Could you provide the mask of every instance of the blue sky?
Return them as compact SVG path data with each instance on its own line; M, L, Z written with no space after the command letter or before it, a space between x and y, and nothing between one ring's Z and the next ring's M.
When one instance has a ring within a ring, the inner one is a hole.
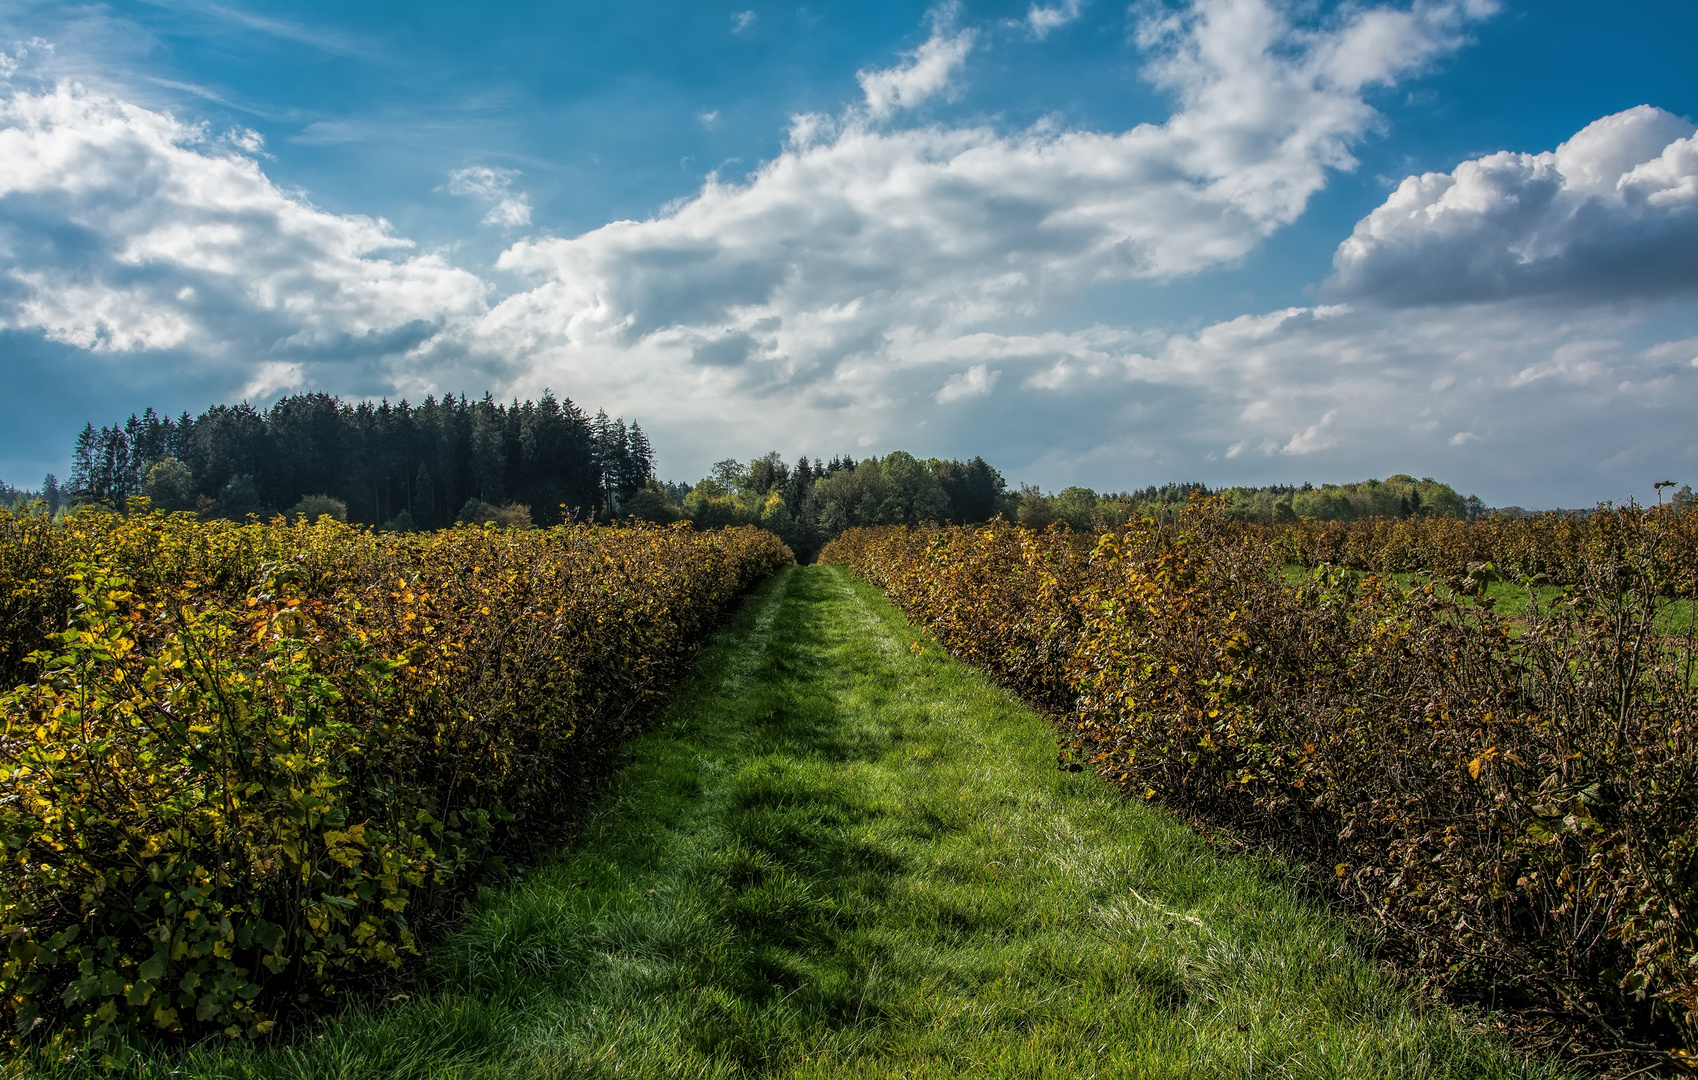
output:
M984 454L1015 481L1115 489L1192 477L1217 483L1352 479L1401 471L1440 476L1497 504L1574 505L1647 494L1654 479L1698 480L1698 143L1698 77L1684 52L1698 36L1698 6L1669 4L1436 0L1339 5L1298 0L906 4L13 3L0 10L0 378L9 407L0 430L0 478L25 485L64 465L75 430L150 405L173 411L312 388L359 396L555 392L640 420L654 436L663 476L689 480L721 456L869 453Z

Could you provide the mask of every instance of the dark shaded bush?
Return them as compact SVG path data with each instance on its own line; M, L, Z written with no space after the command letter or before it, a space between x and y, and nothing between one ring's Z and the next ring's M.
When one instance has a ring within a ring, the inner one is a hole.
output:
M327 515L339 522L347 522L347 506L343 501L327 495L320 494L305 496L289 510L289 516L309 522L314 522L321 516ZM168 506L160 509L170 509Z

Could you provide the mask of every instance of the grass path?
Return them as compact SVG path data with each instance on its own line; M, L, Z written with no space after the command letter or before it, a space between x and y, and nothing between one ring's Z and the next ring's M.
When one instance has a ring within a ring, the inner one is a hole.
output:
M1351 949L1338 925L1247 861L1217 855L1160 812L1122 801L1092 775L1058 773L1048 723L932 645L916 654L917 633L874 591L834 567L794 568L769 581L711 647L656 728L629 746L628 765L572 851L481 901L460 932L434 948L429 992L375 1015L344 1016L301 1044L254 1053L204 1052L152 1066L158 1075L380 1077L1437 1077L1550 1075L1449 1012L1419 1009Z

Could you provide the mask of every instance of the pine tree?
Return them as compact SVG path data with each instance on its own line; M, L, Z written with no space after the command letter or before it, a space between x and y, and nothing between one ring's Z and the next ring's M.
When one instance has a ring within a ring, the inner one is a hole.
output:
M129 442L125 429L115 424L101 429L97 451L94 488L97 500L118 505L132 492L129 488L130 461Z
M633 490L628 485L632 472L627 441L628 433L622 419L616 418L609 427L607 450L608 456L605 478L605 483L610 496L608 505L610 512L617 513L620 506Z
M87 425L79 436L70 484L59 486L62 501L104 501L116 504L144 489L148 470L168 457L182 463L192 477L189 504L201 497L233 514L287 509L308 495L325 495L346 504L351 521L377 525L406 509L421 526L442 525L467 498L526 503L540 524L559 521L561 505L591 515L608 512L642 488L653 471L653 449L641 427L600 413L593 421L575 404L545 391L540 400L501 404L487 394L475 403L464 396L426 397L420 406L383 401L348 404L326 393L286 395L262 413L248 404L212 406L196 417L185 412L174 422L149 409L109 428Z
M640 490L652 474L652 447L639 425L634 423L622 441L618 490L618 500L622 505ZM617 426L623 428L621 421Z
M615 441L614 423L603 410L599 409L591 423L592 443L592 458L594 465L597 494L597 516L615 512L614 499L618 462L624 451L623 438L624 432L620 429L617 445Z
M654 455L650 441L637 422L633 422L628 439L628 451L634 466L641 474L644 481L654 474Z
M73 452L69 491L72 503L83 503L95 501L91 486L95 483L96 460L99 438L92 424L88 422L77 438Z
M421 462L412 482L412 516L416 522L422 523L427 527L434 524L437 519L433 478L426 462Z
M504 497L505 463L505 420L503 408L494 402L491 395L487 395L472 408L470 439L471 463L471 478L475 496L486 502L497 503Z

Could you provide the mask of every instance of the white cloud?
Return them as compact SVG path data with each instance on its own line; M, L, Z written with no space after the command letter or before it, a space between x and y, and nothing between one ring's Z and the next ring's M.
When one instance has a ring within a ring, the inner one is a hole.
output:
M453 194L491 199L500 198L510 190L511 180L515 174L511 171L492 168L487 166L472 166L450 172L448 190Z
M731 18L732 33L744 33L753 23L757 17L756 13L752 10L744 10L733 14Z
M0 48L0 81L10 80L29 57L31 53L51 53L55 50L51 43L39 37L32 37L25 41L14 42L10 52Z
M1615 360L1621 352L1620 342L1612 340L1595 341L1582 339L1569 341L1551 351L1549 357L1528 365L1517 372L1511 382L1512 386L1520 387L1545 379L1554 379L1572 386L1584 386L1606 376L1612 369L1611 361Z
M263 152L265 145L264 137L258 132L250 128L232 128L225 136L226 141L238 149L250 155L257 155Z
M213 145L200 127L68 84L41 93L17 91L0 104L0 327L39 330L51 339L98 352L185 347L204 357L235 358L256 349L308 355L359 355L372 349L404 350L450 319L472 317L483 310L484 285L432 255L405 255L410 243L391 234L383 221L327 213L270 183L252 159Z
M595 400L627 402L665 436L671 470L724 456L725 446L781 445L809 453L855 445L933 452L986 451L1013 478L1119 487L1178 478L1239 482L1346 479L1405 471L1448 478L1494 502L1573 505L1634 490L1647 472L1685 462L1698 474L1698 441L1687 419L1698 395L1690 336L1637 348L1624 342L1644 329L1641 315L1608 309L1559 321L1538 305L1508 302L1446 310L1360 306L1301 307L1230 319L1189 333L1167 334L1109 326L1026 334L911 327L831 367L799 373L756 332L706 340L654 335L627 346L600 344L554 352L529 377L535 385L595 385ZM823 336L833 328L816 325L796 334ZM1022 393L992 392L1011 381Z
M1204 0L1187 19L1148 30L1158 78L1182 106L1168 121L1114 134L1041 128L1005 135L986 127L883 130L852 111L840 118L798 117L789 148L740 184L711 179L698 195L647 221L619 221L579 236L518 242L500 257L500 267L536 276L535 287L502 303L485 327L502 352L589 351L648 342L659 353L696 333L742 332L760 339L762 362L742 372L752 384L825 378L837 363L884 363L905 334L968 333L983 321L1035 313L1099 280L1178 277L1242 258L1275 230L1295 219L1332 169L1351 166L1348 146L1375 121L1361 95L1366 84L1392 80L1452 45L1465 13L1460 5L1358 10L1328 32L1299 31L1263 0ZM1341 68L1340 50L1365 39L1365 54ZM955 40L939 29L932 43Z
M308 388L307 375L304 364L278 361L265 361L257 365L239 392L242 399L263 401L282 394Z
M987 396L994 389L1002 374L1000 370L988 371L985 363L974 365L966 371L951 375L935 396L937 403L944 404L969 398Z
M1536 154L1503 152L1464 162L1451 172L1411 176L1338 247L1328 288L1334 294L1397 304L1462 302L1521 296L1583 297L1591 300L1698 292L1698 142L1691 123L1659 109L1641 106L1595 121L1552 152Z
M522 193L516 196L503 198L490 210L482 220L482 224L510 228L514 228L530 224L531 218L531 209L526 195Z
M885 119L898 109L913 108L947 88L953 75L964 65L976 37L973 30L951 31L947 24L951 8L934 20L934 32L919 48L906 55L904 62L892 68L860 71L856 76L865 96L867 112L875 119Z
M717 110L705 110L697 113L696 118L703 127L711 130L718 125L720 114Z
M1026 23L1032 35L1040 40L1046 39L1049 33L1078 19L1083 5L1083 0L1062 0L1061 4L1047 6L1033 3L1027 14Z
M1320 420L1301 431L1294 434L1279 452L1289 455L1305 455L1332 448L1338 444L1339 437L1326 431L1337 416L1337 409L1327 411Z
M617 222L575 238L515 243L499 262L537 281L481 319L484 284L430 256L392 257L406 248L381 222L326 214L271 185L251 158L215 148L190 124L77 88L14 96L5 109L0 185L36 194L6 199L9 237L49 236L51 220L90 230L101 239L69 261L63 253L9 259L4 317L90 348L161 348L274 334L291 341L359 334L365 350L397 347L429 356L500 356L549 368L638 370L677 361L682 386L710 367L722 394L851 383L876 397L880 374L925 343L970 336L982 322L1033 312L1100 279L1180 276L1239 258L1296 215L1374 118L1359 93L1450 47L1466 13L1456 4L1356 11L1324 33L1295 28L1264 0L1204 0L1178 20L1146 27L1154 78L1181 103L1171 119L1117 134L1039 128L1007 135L986 127L886 130L869 123L945 90L972 46L971 32L951 30L952 8L938 9L928 41L891 70L861 73L868 104L836 118L798 118L790 147L740 185L710 180L698 195L645 222ZM529 225L533 211L510 171L479 165L454 171L447 190L488 203L484 223L508 229ZM1101 359L1052 358L1043 378L1056 385L1080 377ZM241 321L249 308L295 323L255 331ZM1340 49L1371 39L1351 68L1340 68ZM238 133L233 144L254 153L259 140ZM151 171L182 189L142 184Z
M512 179L518 174L514 171L483 166L473 166L454 171L450 175L448 189L451 193L485 200L493 204L481 223L510 229L531 223L531 208L526 194L522 192L514 194L511 189Z

